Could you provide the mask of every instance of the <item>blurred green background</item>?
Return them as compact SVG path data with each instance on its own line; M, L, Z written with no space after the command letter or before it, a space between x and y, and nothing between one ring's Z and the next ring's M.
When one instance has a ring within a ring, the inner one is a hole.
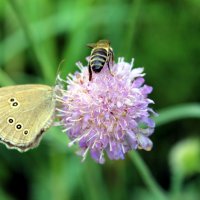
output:
M167 199L200 200L200 103L200 94L200 0L111 0L104 1L96 0L59 0L55 1L39 0L0 0L0 86L16 84L35 83L42 83L54 85L56 75L59 63L64 59L66 60L62 65L62 77L77 70L74 62L81 61L84 65L88 64L84 58L91 53L85 44L106 38L110 40L114 49L115 57L124 56L128 62L133 56L135 60L135 67L145 66L146 82L154 87L153 93L150 97L157 103L152 107L161 115L156 119L157 127L152 139L154 143L154 149L150 152L139 151L141 157L147 165L146 172L154 177L157 183L157 189L161 189ZM67 138L60 128L53 127L46 134L39 147L21 155L17 151L5 149L4 145L0 145L0 200L24 199L39 200L47 199L72 200L76 199L91 200L119 200L123 199L152 200L163 199L156 195L144 173L138 165L137 155L131 154L127 155L125 161L107 161L103 166L97 164L88 157L84 163L80 163L80 158L75 155L74 148L67 148Z

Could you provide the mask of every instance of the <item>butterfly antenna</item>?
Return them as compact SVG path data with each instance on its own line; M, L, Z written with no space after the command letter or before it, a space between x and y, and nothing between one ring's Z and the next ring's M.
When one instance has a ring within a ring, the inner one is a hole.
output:
M62 79L60 75L61 69L63 66L62 64L66 61L65 60L64 58L63 60L61 60L58 67L57 71L56 75L57 73L56 78L55 84L57 84L55 85L59 84L60 81L61 83Z
M54 95L53 95L56 99L60 97L58 96L62 96L62 94L63 84L62 84L64 80L62 79L60 75L62 66L64 65L62 65L65 61L65 59L63 59L59 64L56 75L55 85L54 90Z

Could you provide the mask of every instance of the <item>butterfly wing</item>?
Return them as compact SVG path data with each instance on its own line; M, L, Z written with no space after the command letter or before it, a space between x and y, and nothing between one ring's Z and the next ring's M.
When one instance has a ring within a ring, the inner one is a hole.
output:
M44 85L36 85L25 85L11 86L0 88L0 141L5 144L9 148L14 148L20 151L26 151L37 146L39 143L43 133L47 128L49 128L53 120L55 108L55 100L53 96L53 90L50 86Z

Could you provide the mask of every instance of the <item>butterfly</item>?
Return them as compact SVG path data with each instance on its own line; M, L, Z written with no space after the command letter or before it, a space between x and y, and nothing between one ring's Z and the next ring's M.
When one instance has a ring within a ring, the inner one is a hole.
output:
M47 85L31 84L25 85L8 86L0 88L0 142L5 144L9 148L13 149L17 149L18 151L23 152L38 146L44 132L50 127L54 120L56 103L55 92L55 88L51 87Z

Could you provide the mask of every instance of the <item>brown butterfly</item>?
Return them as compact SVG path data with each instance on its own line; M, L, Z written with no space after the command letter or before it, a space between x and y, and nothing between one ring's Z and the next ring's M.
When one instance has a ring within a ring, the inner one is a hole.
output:
M36 147L39 143L45 130L49 128L53 121L56 101L54 97L54 88L46 85L32 84L28 85L24 85L10 86L0 88L0 142L4 143L8 148L16 149L22 152L30 149Z

